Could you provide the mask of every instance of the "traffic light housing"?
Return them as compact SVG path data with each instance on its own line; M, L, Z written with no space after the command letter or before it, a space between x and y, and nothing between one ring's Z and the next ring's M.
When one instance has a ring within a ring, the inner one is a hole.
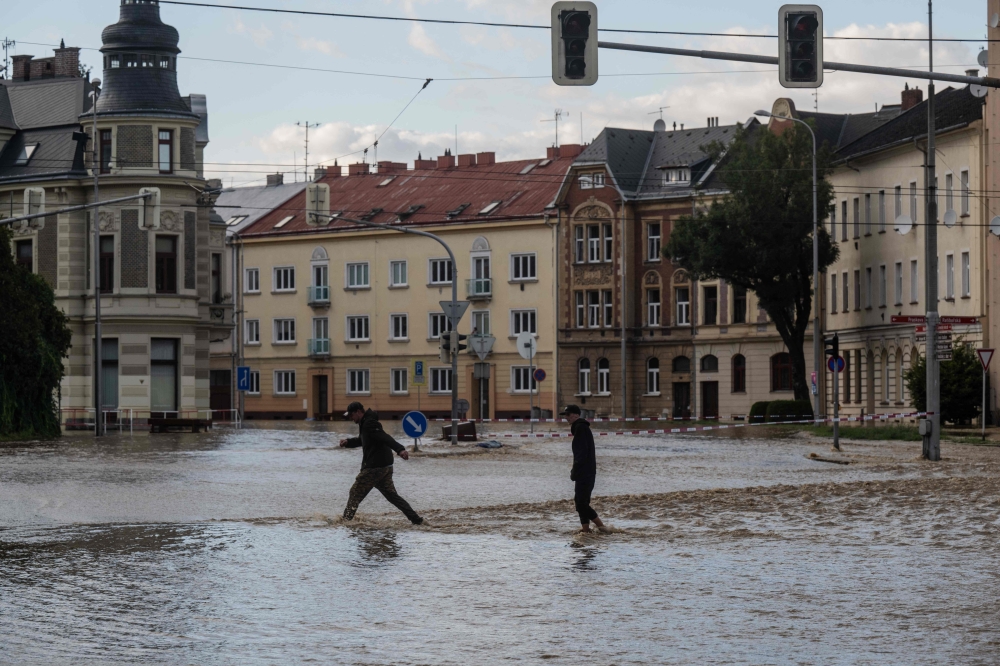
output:
M439 358L442 363L450 364L451 360L451 331L441 332L439 351Z
M788 88L817 88L823 84L823 10L817 5L783 5L779 11L779 81L782 86Z
M551 14L552 56L552 78L557 85L567 86L593 85L598 78L597 7L593 2L560 1L553 4Z
M461 342L465 340L469 337L467 336L453 331L450 336L451 344L451 352L456 354L463 350L467 349L467 345Z
M141 229L152 230L159 229L160 225L160 213L161 193L158 187L146 187L139 190L139 194L148 196L141 202L139 225Z
M840 356L839 351L839 334L835 334L832 338L824 340L825 355L830 357L837 358Z

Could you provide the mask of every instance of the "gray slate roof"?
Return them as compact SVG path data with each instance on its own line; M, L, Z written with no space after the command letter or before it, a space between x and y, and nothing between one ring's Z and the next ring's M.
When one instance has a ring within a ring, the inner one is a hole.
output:
M11 138L6 147L0 155L0 179L15 178L72 173L82 174L85 170L82 144L73 139L73 134L78 128L46 128L21 131ZM24 146L38 143L38 147L26 166L15 166L14 164Z
M826 143L832 151L838 150L899 116L901 105L884 105L876 112L853 114L831 114L796 110L796 117L806 121L813 121L817 139L820 145Z
M15 122L20 129L27 129L79 124L79 116L83 110L86 81L81 78L66 78L43 82L4 81L1 83L6 88Z
M272 186L264 186L229 188L224 189L216 202L214 207L223 220L227 221L237 216L247 215L245 219L234 225L227 227L227 234L238 233L262 217L283 204L305 189L306 183L302 182Z
M0 85L0 128L17 130L18 128L14 117L6 87Z

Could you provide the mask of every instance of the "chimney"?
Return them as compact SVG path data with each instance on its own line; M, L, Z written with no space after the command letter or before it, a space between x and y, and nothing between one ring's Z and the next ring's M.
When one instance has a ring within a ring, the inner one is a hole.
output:
M560 148L555 146L547 147L546 158L551 160L560 158Z
M562 144L559 148L559 157L571 158L575 157L583 151L583 146L580 144Z
M356 163L348 166L348 176L365 175L369 175L369 165L366 163Z
M317 167L314 171L314 182L318 181L322 178L326 176L327 171L327 167Z
M378 161L378 174L389 174L400 173L406 171L407 167L406 163L398 163L390 161Z
M54 57L32 60L29 65L30 67L30 79L50 78L54 78Z
M449 153L451 151L446 149L446 154L437 158L437 168L450 168L455 166L455 157Z
M481 152L476 154L476 161L478 165L483 166L487 166L496 164L495 156L495 152Z
M462 154L458 156L458 167L469 167L476 166L476 154Z
M283 185L283 173L276 173L267 175L266 180L266 186L271 187Z
M923 100L923 92L918 88L910 89L906 83L901 98L901 112L904 112L920 104Z
M334 165L328 168L324 167L326 177L342 177L342 170L339 166L337 160L335 160Z
M967 69L969 70L965 70L966 77L967 76L974 77L978 77L978 69Z
M414 161L414 170L437 169L437 163L435 160L427 159L421 159L419 158Z
M54 77L79 77L79 56L80 48L76 47L65 47L61 45L59 49L55 49L54 64Z
M33 55L17 55L12 56L13 68L13 73L12 78L16 80L30 80L30 63L33 58Z

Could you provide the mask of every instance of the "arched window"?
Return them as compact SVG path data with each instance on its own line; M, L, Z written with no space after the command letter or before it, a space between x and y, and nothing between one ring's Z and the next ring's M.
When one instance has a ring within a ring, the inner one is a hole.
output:
M881 393L882 401L888 404L890 395L889 392L889 358L887 352L883 351L881 358Z
M732 357L732 393L742 393L746 392L746 359L742 354L737 354Z
M790 354L782 352L771 357L771 391L785 391L792 390L792 366Z
M610 364L608 358L600 358L597 363L598 391L599 394L610 394Z
M591 364L588 358L581 358L578 363L578 380L579 384L578 388L580 394L586 395L590 394L590 378Z
M647 381L647 394L659 394L660 390L660 380L659 376L660 368L658 358L652 357L647 360L647 367L646 371Z
M902 403L903 397L903 352L901 348L898 348L896 354L896 379L895 398L898 403Z
M701 372L718 372L718 358L715 356L710 354L702 357L701 362Z
M678 356L673 359L672 366L673 373L690 373L690 359L685 356Z

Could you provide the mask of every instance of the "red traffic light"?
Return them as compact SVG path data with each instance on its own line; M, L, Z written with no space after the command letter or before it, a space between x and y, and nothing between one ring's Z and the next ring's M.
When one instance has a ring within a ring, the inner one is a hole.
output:
M807 39L814 36L818 27L818 22L815 16L811 14L806 14L802 15L795 15L789 16L789 33L788 37L791 39Z
M584 11L571 11L569 12L564 12L562 18L563 26L562 37L581 37L586 38L589 33L591 19L589 13Z

